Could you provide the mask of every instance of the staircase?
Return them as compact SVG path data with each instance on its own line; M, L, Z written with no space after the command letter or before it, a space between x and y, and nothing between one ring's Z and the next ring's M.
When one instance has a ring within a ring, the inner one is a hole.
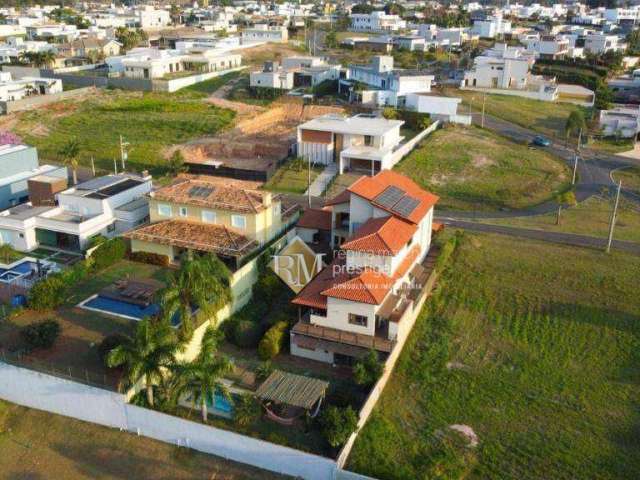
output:
M305 193L305 195L309 195L309 194L313 197L320 197L324 192L331 181L338 173L338 169L337 164L331 163L319 174L313 182Z

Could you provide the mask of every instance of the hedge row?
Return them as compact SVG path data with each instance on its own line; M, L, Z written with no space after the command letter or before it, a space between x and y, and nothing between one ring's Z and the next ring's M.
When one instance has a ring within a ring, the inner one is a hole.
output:
M142 251L132 252L127 257L132 261L154 265L157 265L163 267L168 267L170 263L170 258L166 255L149 252Z
M279 321L268 330L263 337L258 346L258 354L262 360L268 360L272 359L279 354L284 344L289 325L286 321Z

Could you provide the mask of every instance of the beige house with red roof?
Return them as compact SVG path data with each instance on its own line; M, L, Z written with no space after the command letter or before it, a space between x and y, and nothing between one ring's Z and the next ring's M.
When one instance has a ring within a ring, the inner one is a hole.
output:
M412 324L407 318L415 314L413 309L424 288L427 275L423 264L430 250L434 207L439 198L424 190L408 178L393 171L385 170L372 177L362 177L326 205L321 211L331 214L331 243L336 252L334 260L309 282L291 302L299 307L299 320L291 332L291 354L331 363L350 363L370 349L378 351L382 357L392 351L394 344L407 336ZM311 220L315 217L324 225L327 213L316 213L308 216L303 229L312 230Z

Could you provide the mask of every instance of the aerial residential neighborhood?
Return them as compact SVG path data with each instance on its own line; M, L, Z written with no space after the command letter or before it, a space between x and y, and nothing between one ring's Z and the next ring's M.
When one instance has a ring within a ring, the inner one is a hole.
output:
M640 3L612 1L523 2L306 0L269 2L245 0L2 0L0 12L0 478L407 480L420 479L639 479L640 361Z

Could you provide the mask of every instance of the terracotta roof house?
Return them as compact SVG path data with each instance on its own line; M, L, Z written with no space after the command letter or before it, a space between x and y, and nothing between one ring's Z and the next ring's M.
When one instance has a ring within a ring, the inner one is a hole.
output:
M438 200L437 196L424 190L408 178L390 170L385 170L372 177L362 177L319 210L306 210L302 230L325 229L330 215L330 233L334 256L333 261L321 271L297 294L291 302L299 307L299 321L291 331L291 353L323 362L348 364L372 348L382 356L390 353L396 343L405 339L417 314L416 307L425 289L431 263L430 255L434 206Z

